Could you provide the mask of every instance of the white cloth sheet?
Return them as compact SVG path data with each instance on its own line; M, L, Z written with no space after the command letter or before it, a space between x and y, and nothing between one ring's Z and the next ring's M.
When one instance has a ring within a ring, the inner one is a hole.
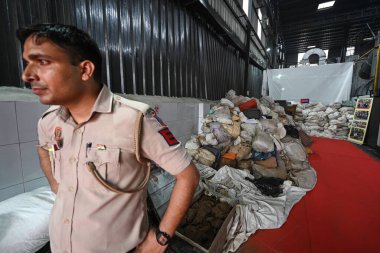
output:
M290 211L295 204L302 199L305 194L315 186L317 178L314 169L310 167L310 172L308 176L311 180L314 180L314 185L309 189L293 186L291 181L285 181L283 185L283 193L277 197L272 197L263 195L252 182L245 179L247 177L254 180L254 177L248 172L225 166L216 172L214 176L209 180L204 180L202 184L205 190L232 204L238 202L235 215L231 224L224 247L223 253L235 252L248 238L251 234L255 233L257 229L271 229L281 227L286 221ZM205 166L200 166L196 164L201 173L212 169Z
M51 192L50 187L46 186L13 197L0 202L0 252L8 253L34 253L43 247L49 240L48 227L50 212L55 199L55 194Z
M301 98L309 98L311 102L323 102L327 103L347 101L350 100L350 96L352 81L353 65L352 61L347 63L342 63L322 65L310 67L304 67L280 69L274 69L266 70L263 80L263 87L269 87L269 95L276 100L300 101Z

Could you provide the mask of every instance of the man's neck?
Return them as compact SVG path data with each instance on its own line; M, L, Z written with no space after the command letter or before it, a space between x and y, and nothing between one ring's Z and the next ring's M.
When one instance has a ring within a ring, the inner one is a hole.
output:
M73 119L77 124L81 124L87 121L88 121L91 116L92 111L97 98L101 90L102 86L101 84L99 88L98 86L97 88L87 92L84 96L81 97L79 101L77 101L71 105L65 106L67 108L71 115Z

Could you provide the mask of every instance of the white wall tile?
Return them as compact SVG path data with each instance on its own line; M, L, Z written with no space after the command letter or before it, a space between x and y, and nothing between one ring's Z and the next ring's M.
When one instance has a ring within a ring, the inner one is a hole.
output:
M16 112L15 107L15 102L0 102L0 135L0 145L4 145L17 143L19 142L17 130Z
M178 136L185 136L190 134L194 134L197 133L197 127L198 125L197 118L192 118L194 119L182 119L180 122L180 126L179 131L180 129Z
M181 131L182 124L181 121L177 120L175 121L169 122L165 122L170 130L176 138L181 136L182 129Z
M25 191L26 192L31 191L35 189L39 188L43 186L48 186L49 184L47 179L45 178L47 177L44 177L30 181L24 183Z
M160 108L158 114L158 115L165 123L173 121L178 120L178 112L177 103L162 103L161 105L160 103Z
M178 103L178 118L181 119L193 119L199 117L198 114L199 108L198 103Z
M23 182L22 175L21 164L20 151L19 144L12 144L10 145L0 146L0 189L6 188Z
M17 122L20 142L25 142L37 140L37 123L43 112L50 108L46 105L43 105L38 102L23 102L17 101L16 104Z
M21 156L22 167L23 173L23 180L24 182L43 177L44 175L41 168L40 167L39 160L36 148L37 142L38 141L32 141L34 142L30 142L22 143L20 144Z
M23 184L18 184L7 188L3 189L0 190L0 201L7 199L22 193L24 192L24 189Z

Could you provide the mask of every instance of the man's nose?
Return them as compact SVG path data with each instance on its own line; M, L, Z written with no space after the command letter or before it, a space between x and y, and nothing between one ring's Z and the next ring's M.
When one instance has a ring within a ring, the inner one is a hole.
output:
M22 77L23 81L30 83L31 83L38 80L38 75L37 75L35 70L32 64L27 64L22 74Z

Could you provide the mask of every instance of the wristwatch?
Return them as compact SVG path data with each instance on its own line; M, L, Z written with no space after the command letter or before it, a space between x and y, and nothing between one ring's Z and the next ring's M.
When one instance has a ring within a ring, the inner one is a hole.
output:
M167 245L171 239L170 235L165 232L159 230L161 229L157 228L156 229L156 239L159 244L163 246Z

